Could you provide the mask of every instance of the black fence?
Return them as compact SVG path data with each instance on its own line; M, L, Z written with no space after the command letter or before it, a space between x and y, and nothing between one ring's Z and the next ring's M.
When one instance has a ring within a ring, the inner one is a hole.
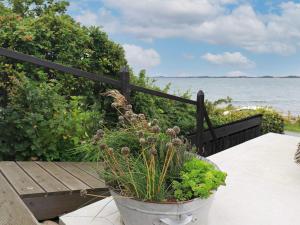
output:
M109 84L121 90L122 94L130 101L130 94L132 91L136 91L172 100L179 101L188 104L195 105L197 109L196 114L196 133L189 137L194 145L197 147L199 154L206 156L219 152L227 148L243 142L260 135L261 115L258 115L254 117L247 118L243 120L227 124L219 127L213 128L204 103L204 94L202 90L198 92L196 101L172 95L162 92L149 89L131 84L130 83L130 76L127 68L122 69L120 72L120 79L116 80L101 74L96 74L84 71L35 57L3 48L0 48L0 56L3 56L49 69L53 69L62 72L89 79L95 81ZM208 129L204 130L204 125L206 121Z
M212 155L219 152L231 147L252 139L261 135L261 131L262 115L256 115L251 117L250 117L230 123L220 126L214 128L215 136L217 137L213 138L208 130L204 130L203 137L203 149L206 150L202 152L201 155L206 156ZM196 143L197 134L192 134L189 138L192 143Z

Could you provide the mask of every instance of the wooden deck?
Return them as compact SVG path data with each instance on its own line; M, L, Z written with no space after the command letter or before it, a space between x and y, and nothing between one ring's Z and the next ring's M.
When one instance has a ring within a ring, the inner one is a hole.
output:
M39 220L54 218L67 212L69 212L100 199L100 198L89 196L83 196L79 193L84 190L93 195L108 195L108 193L104 183L99 177L96 171L102 168L101 166L93 163L59 162L18 162L2 161L0 163L1 179L6 182L0 181L0 190L12 189L19 197L20 204L25 204L35 217ZM3 202L11 201L11 196L2 194L0 197L0 209ZM2 217L3 209L0 212L0 218ZM17 199L14 197L14 205Z

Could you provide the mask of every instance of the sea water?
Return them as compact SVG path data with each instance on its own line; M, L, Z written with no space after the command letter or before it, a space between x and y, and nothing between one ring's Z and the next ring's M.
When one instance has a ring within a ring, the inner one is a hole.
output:
M232 97L234 105L243 107L246 106L270 106L285 114L291 113L293 115L300 115L300 78L173 78L161 77L159 78L155 78L157 86L164 87L169 83L171 83L171 88L169 93L177 95L186 91L190 91L192 99L196 99L197 91L203 90L207 99L213 101L221 98Z

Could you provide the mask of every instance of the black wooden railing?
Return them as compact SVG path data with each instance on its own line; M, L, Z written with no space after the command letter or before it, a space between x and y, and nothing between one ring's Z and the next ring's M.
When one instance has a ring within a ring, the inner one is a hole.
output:
M212 137L208 129L204 130L203 135L203 141L204 139L203 148L205 151L201 155L205 156L209 156L224 150L226 149L244 142L259 136L262 134L261 131L262 115L256 115L251 117L225 124L214 128L215 138ZM193 144L197 142L197 134L193 134L189 136L189 138Z
M227 145L223 145L220 147L216 147L220 138L228 137L235 133L242 133L248 129L260 127L260 122L257 126L258 120L246 127L241 126L237 131L231 129L229 124L223 126L227 126L226 132L222 135L223 130L219 127L214 130L208 115L204 102L204 94L201 89L197 94L197 99L196 101L172 95L162 92L130 84L130 76L127 68L123 68L120 72L120 80L115 80L109 77L99 74L92 73L81 70L38 58L11 50L2 48L0 48L0 56L3 56L14 59L29 63L49 69L53 69L62 72L89 79L95 81L109 84L120 89L123 95L129 100L131 91L136 91L152 95L193 105L197 106L196 117L196 133L190 136L190 138L193 144L197 147L199 154L206 155L206 156L219 151L223 150L227 147L233 146L231 144ZM204 131L204 123L206 122L208 129ZM239 122L245 123L247 119ZM257 117L261 119L261 116ZM258 137L259 133L256 134Z

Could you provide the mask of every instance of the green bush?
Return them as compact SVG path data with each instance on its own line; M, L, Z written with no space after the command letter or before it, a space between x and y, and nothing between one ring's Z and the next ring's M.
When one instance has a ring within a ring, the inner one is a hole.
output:
M284 119L282 115L276 111L272 109L266 108L262 108L255 110L259 113L263 115L262 126L262 132L265 133L271 132L278 133L283 133L284 131Z
M22 74L15 74L11 79L12 86L9 90L8 95L9 103L5 108L1 108L0 115L0 159L5 160L9 159L28 160L33 157L43 160L71 160L72 155L69 154L68 149L75 148L91 138L91 135L95 130L98 121L101 115L99 110L85 108L83 103L84 99L80 97L72 97L68 101L63 97L58 94L62 86L55 81L49 83L33 81Z
M131 97L132 102L134 110L138 113L144 113L148 118L153 119L157 119L160 121L160 125L162 129L166 129L176 123L181 129L183 135L186 135L195 131L196 125L196 108L195 106L180 102L166 99L146 94L140 93L133 93ZM153 79L147 77L145 71L141 71L138 77L132 77L132 81L137 85L155 90L161 91L166 93L169 92L170 86L171 84L167 85L164 89L159 89L155 84ZM181 94L181 97L186 98L191 98L190 94L188 92Z
M106 109L108 105L98 93L105 91L108 86L85 79L28 64L15 61L5 57L0 57L0 129L0 159L28 159L33 156L45 160L62 160L73 159L68 150L78 147L88 139L100 119L108 118L107 121L112 121L113 116ZM82 26L65 13L68 5L67 1L56 1L48 0L30 1L24 0L16 1L8 0L0 3L0 47L8 48L44 59L92 72L105 74L117 78L117 74L121 67L127 65L124 55L124 51L121 46L108 39L107 34L96 27L86 27Z
M118 78L118 73L122 67L127 65L122 46L110 40L105 32L101 31L99 27L88 27L82 26L71 17L65 13L69 4L64 1L50 1L46 0L32 1L23 0L17 1L7 0L5 6L0 7L0 47L8 48L43 59L60 63L65 65L100 74L105 74L114 78ZM68 98L71 96L83 96L87 97L87 103L92 105L100 99L99 93L104 92L108 86L98 82L94 82L84 78L79 78L72 75L58 72L54 70L44 69L30 64L18 62L4 57L0 57L0 61L4 64L13 65L13 70L17 72L22 72L28 77L36 81L55 80L65 88L59 90L59 94ZM1 94L4 96L1 101L0 105L5 106L7 89L2 89ZM9 74L2 73L0 78L0 82L6 79Z
M214 126L220 126L224 124L232 122L256 115L262 114L262 133L264 134L269 132L280 133L284 133L284 118L280 113L273 109L268 107L264 107L255 109L251 109L239 110L238 107L234 107L231 103L232 100L229 98L225 99L221 99L215 102L206 102L206 106L207 106L210 118ZM224 104L221 108L220 104Z

